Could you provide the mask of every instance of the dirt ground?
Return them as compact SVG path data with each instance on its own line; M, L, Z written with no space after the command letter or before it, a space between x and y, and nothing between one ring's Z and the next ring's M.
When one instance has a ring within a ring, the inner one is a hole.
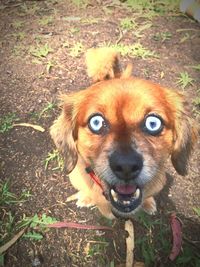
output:
M0 162L1 182L10 181L10 191L17 195L29 190L31 194L27 201L18 205L4 205L0 211L2 226L9 211L15 217L14 222L20 221L23 215L29 216L46 214L60 221L78 222L85 224L113 226L113 232L75 229L50 229L44 233L44 238L38 241L22 238L5 252L5 266L25 267L34 266L63 267L81 266L88 267L96 266L101 267L109 267L125 263L126 256L124 223L123 219L111 222L102 217L96 209L77 208L74 202L66 203L66 198L75 192L64 173L59 169L54 170L58 163L52 160L45 169L45 160L50 152L55 148L49 134L49 128L59 112L58 107L50 106L49 103L57 104L57 98L60 93L64 93L85 88L89 85L89 80L86 74L84 60L84 53L89 47L108 45L131 45L138 42L151 51L155 51L156 56L146 57L140 57L127 54L122 57L123 65L130 61L134 64L133 75L154 81L168 87L176 89L186 93L192 115L198 125L200 110L200 73L199 69L194 67L200 64L200 28L197 22L178 12L165 10L157 10L157 16L150 17L150 11L146 13L135 10L118 1L72 1L62 0L36 1L6 0L0 2L0 111L1 118L14 113L18 119L15 123L33 123L43 127L46 132L41 132L29 127L16 126L4 133L0 133ZM176 262L172 263L167 260L171 238L169 222L170 214L175 211L182 221L185 244L198 252L200 248L200 220L193 208L200 208L200 189L199 174L200 144L198 143L192 156L188 176L182 177L176 174L170 163L167 175L167 184L163 191L158 195L158 214L150 219L153 227L148 228L140 224L138 220L134 221L136 237L136 245L135 256L137 260L146 261L146 266L196 266L200 255L197 260L184 263ZM187 72L194 81L183 89L176 83L182 72ZM155 244L154 258L149 263L144 251L145 236L150 237L149 249ZM132 19L134 23L126 27L119 23L125 18ZM161 225L165 232L162 237L157 239ZM46 46L48 53L38 52L38 48ZM143 30L139 27L148 24Z

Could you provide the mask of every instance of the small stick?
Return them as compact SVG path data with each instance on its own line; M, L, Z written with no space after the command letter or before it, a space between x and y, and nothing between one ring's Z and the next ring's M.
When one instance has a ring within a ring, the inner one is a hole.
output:
M134 227L132 222L130 221L132 220L127 220L125 223L125 229L128 233L129 235L126 239L126 267L133 267L134 257L133 251L135 247L134 240Z

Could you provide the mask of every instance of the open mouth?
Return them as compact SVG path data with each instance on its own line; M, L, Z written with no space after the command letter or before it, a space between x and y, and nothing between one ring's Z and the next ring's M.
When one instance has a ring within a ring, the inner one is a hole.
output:
M110 200L113 207L121 212L126 213L132 212L134 210L141 204L142 200L142 191L140 188L135 185L116 185L110 189Z

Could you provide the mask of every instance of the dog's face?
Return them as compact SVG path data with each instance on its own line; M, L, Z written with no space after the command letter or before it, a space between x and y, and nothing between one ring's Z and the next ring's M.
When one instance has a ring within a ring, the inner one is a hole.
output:
M85 90L63 97L63 110L61 115L52 127L51 132L53 139L65 158L67 172L70 173L74 168L77 162L78 154L84 161L86 166L90 165L101 180L104 188L104 193L106 197L111 204L113 213L120 216L125 217L132 215L141 205L145 197L151 195L159 182L160 174L163 173L164 162L171 155L172 162L177 172L183 175L187 172L187 160L195 138L195 134L188 117L184 109L183 97L175 91L164 88L150 82L133 78L127 78L125 79L116 79L100 82Z

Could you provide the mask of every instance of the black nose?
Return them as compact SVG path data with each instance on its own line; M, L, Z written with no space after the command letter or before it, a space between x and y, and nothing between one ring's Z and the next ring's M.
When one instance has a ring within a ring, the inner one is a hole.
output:
M136 151L132 149L127 150L129 151L117 151L117 150L112 153L109 159L110 166L115 175L120 179L125 180L130 180L136 178L139 174L143 166L143 159L141 155Z

